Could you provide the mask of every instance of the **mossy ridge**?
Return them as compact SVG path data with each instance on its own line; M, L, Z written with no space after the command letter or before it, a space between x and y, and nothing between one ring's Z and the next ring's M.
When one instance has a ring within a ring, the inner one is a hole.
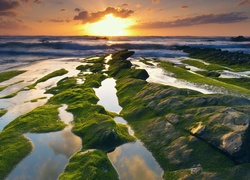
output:
M2 109L4 110L0 109L0 117L1 117L8 112L7 111L7 110Z
M102 106L86 102L81 105L73 105L68 108L68 111L72 112L75 118L74 125L72 131L83 139L83 149L87 150L88 149L100 149L104 151L107 151L129 141L133 141L134 139L133 137L128 135L128 131L126 127L127 126L116 124L112 117Z
M5 130L1 132L0 133L0 140L1 144L0 149L0 179L4 179L11 171L15 165L16 165L29 154L32 150L32 145L28 139L24 137L21 133L14 131L9 131Z
M165 172L164 178L169 179L168 175L177 179L179 177L179 172L183 172L183 176L190 176L190 168L196 164L201 164L204 169L203 173L200 175L191 175L191 179L193 177L201 177L205 178L212 177L227 177L226 171L234 167L234 163L219 151L205 142L193 136L189 129L184 126L183 121L187 122L190 117L184 116L186 111L190 109L195 109L203 102L197 100L196 104L191 104L190 99L195 98L199 98L201 99L205 97L206 101L202 106L212 108L222 109L229 106L240 107L248 104L247 99L234 97L231 102L226 99L232 99L232 96L226 96L218 97L218 95L204 95L195 91L185 90L149 83L145 81L131 78L114 76L117 80L117 93L120 104L123 108L122 113L135 131L137 137L141 138L145 144L151 151L163 168ZM110 63L111 74L125 68L117 63ZM175 111L177 115L181 112L184 117L180 116L180 120L176 121L170 117L164 117ZM156 117L147 116L145 111L158 112L153 115ZM165 110L166 111L157 111L159 101ZM191 118L191 123L193 120L193 125L202 119L194 118ZM204 114L200 114L199 118L203 116L207 118L205 110ZM141 116L136 116L137 111L142 112ZM175 161L175 157L179 157L179 161ZM184 142L184 144L180 146L180 142ZM128 72L131 67L127 67ZM207 153L211 153L208 158ZM219 103L220 99L224 102ZM162 88L154 88L158 86ZM196 114L190 114L194 116Z
M151 61L153 60L149 59L142 57L143 58L138 61L141 62L145 64L146 65L150 66L154 66L154 64L150 62L153 62Z
M198 48L186 46L177 46L172 48L182 50L187 53L188 53L191 58L200 59L210 63L220 64L224 66L226 66L234 70L234 71L238 71L249 70L250 56L249 54L245 54L242 52L235 52L223 51L219 49L209 48Z
M69 163L66 167L63 173L59 176L59 180L64 180L73 179L80 180L84 179L88 180L99 179L110 179L119 180L118 175L116 171L110 162L107 156L103 151L99 150L92 150L94 151L89 150L88 152L79 152L71 157ZM81 164L81 166L78 165Z
M186 59L181 61L184 63L195 67L209 71L213 71L224 70L228 70L228 68L222 66L217 64L210 64L206 65L206 64L202 62L197 60L192 60Z
M105 69L104 63L105 65L104 59L105 61L105 56L101 56L101 57L93 59L86 59L85 62L90 63L92 64L80 65L75 69L82 71L89 71L95 73L100 72Z
M160 61L159 66L165 69L166 71L174 73L174 76L179 79L186 80L186 81L201 85L206 84L211 86L225 89L227 91L232 94L240 94L243 96L250 96L250 92L249 90L232 84L228 84L215 79L192 73L182 68L174 66L174 65L168 62L161 62Z
M8 124L4 129L5 130L14 130L20 133L40 133L58 131L63 129L66 125L61 121L60 120L58 116L58 109L61 105L53 105L47 104L37 108L30 112L19 117Z
M10 79L27 71L23 70L13 70L15 71L11 71L1 72L0 75L0 82L2 82Z
M35 88L35 86L39 83L44 82L54 77L61 76L68 73L69 72L65 69L64 68L60 69L48 74L43 77L39 79L33 84L28 87L31 89Z

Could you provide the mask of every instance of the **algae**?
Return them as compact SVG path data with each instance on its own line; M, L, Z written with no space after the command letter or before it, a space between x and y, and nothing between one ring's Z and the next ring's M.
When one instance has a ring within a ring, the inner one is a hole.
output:
M28 87L31 89L35 88L35 86L39 83L47 81L47 80L52 78L54 77L61 76L68 73L68 71L64 69L59 69L61 70L57 70L51 73L50 73L47 75L39 79L33 84Z
M19 162L29 154L32 150L32 145L28 139L24 137L21 133L11 130L9 131L5 130L1 132L0 133L0 140L1 144L0 149L0 179L4 179Z
M21 70L13 70L15 71L11 71L1 72L0 75L0 82L2 82L10 79L16 76L25 72L27 71Z
M74 179L78 180L85 179L90 179L88 180L95 179L116 179L118 180L118 175L115 169L114 169L107 156L103 151L99 150L88 150L90 151L83 152L79 152L74 155L70 158L69 164L66 167L63 173L59 176L59 180L63 180Z
M4 110L0 109L0 117L7 113L7 110L6 110L2 109Z

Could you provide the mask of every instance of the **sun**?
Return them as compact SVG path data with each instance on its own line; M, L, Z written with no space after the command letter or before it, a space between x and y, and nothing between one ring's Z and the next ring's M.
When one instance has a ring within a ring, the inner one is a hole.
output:
M134 21L131 19L124 19L117 17L116 17L112 14L107 14L109 15L105 15L103 19L95 23L87 24L85 25L85 29L89 35L108 36L123 36L130 35L130 31L127 29L134 24Z

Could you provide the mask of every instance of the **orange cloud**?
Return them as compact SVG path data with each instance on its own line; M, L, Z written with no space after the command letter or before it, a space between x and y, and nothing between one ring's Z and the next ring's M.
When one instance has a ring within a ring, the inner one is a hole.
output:
M74 20L82 20L84 24L85 23L91 23L96 22L102 19L105 15L112 14L117 17L124 18L126 18L130 16L135 11L119 8L112 7L108 7L103 11L94 12L92 13L87 11L83 11L79 12L79 14L74 17Z

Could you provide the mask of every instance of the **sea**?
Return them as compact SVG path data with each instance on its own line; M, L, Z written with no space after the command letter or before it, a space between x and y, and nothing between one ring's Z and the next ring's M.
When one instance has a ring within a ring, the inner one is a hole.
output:
M181 36L135 36L107 37L85 36L0 36L0 71L5 71L9 69L28 64L37 61L61 58L84 58L98 55L102 55L112 53L117 50L126 49L135 51L135 55L132 57L139 57L162 58L187 56L187 54L181 51L173 50L170 48L176 45L187 45L193 47L203 47L216 48L229 51L240 51L250 54L250 42L234 42L230 41L230 37L207 37Z

